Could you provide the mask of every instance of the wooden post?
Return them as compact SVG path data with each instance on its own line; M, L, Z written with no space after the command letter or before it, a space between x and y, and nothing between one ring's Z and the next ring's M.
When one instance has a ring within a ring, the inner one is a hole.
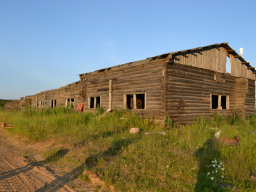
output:
M229 95L227 95L226 98L226 109L229 109Z
M136 101L137 103L136 98L136 94L133 94L133 109L137 109L137 104Z
M221 102L221 95L218 95L218 109L222 109Z

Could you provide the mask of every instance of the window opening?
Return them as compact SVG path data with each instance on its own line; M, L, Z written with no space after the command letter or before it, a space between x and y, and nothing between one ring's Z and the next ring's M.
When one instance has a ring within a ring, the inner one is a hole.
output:
M67 106L69 109L70 105L70 99L67 99Z
M221 105L222 109L227 109L227 105L226 107L227 101L226 96L221 96Z
M51 108L52 108L56 107L56 100L51 100Z
M94 107L94 97L91 97L90 100L90 109L93 109Z
M74 99L70 99L70 104L71 108L74 108Z
M128 94L130 95L126 95L127 107L129 109L133 109L133 94Z
M212 109L218 109L218 95L212 95L212 99L211 97L212 101Z
M139 109L145 109L145 94L136 94L136 108Z
M226 60L226 73L231 73L231 68L230 59L227 55Z
M96 97L96 108L100 107L100 97Z

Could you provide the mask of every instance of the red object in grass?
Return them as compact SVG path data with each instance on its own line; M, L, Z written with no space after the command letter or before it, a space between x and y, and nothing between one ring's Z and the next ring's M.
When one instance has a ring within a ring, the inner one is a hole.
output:
M83 107L84 103L79 103L77 107L76 106L76 111L77 111L81 112L83 109Z

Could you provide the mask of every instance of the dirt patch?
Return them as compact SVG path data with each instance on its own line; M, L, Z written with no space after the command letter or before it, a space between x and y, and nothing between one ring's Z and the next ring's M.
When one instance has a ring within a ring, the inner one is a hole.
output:
M80 182L79 187L77 184L76 188L72 188L75 181L78 180L75 171L65 175L65 177L60 175L56 174L54 170L48 167L45 167L43 163L43 158L37 153L35 153L35 149L40 148L42 151L43 149L42 145L30 145L26 146L10 136L4 128L0 128L0 187L1 191L46 191L50 192L57 191L94 191L93 184Z

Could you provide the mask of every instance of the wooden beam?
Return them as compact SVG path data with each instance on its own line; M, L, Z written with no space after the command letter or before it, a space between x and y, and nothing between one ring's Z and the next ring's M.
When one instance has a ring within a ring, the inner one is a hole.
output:
M242 56L238 55L233 56L236 58L242 58L240 57Z
M240 62L243 64L251 64L248 62Z
M246 67L249 69L256 69L253 67Z

